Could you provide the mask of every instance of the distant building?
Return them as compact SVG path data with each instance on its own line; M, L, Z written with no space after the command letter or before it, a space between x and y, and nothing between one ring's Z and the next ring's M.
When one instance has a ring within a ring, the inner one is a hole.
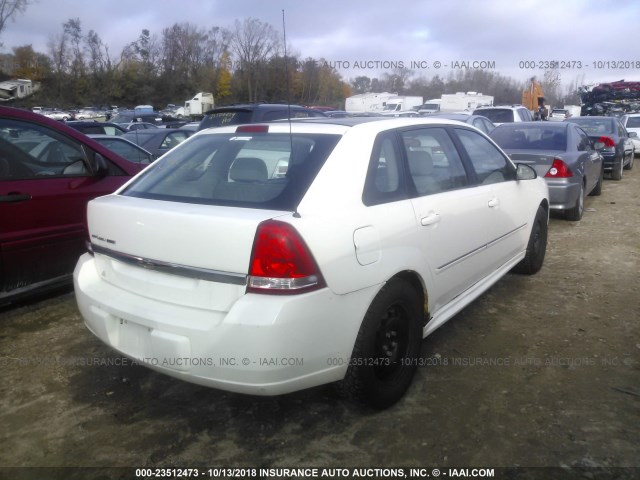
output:
M0 101L4 101L19 98L23 98L33 94L34 90L33 84L31 80L21 79L14 79L16 80L11 80L0 82Z

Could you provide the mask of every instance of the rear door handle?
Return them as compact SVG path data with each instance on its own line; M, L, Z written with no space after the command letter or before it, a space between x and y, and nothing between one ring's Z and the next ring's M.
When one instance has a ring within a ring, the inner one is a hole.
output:
M435 213L431 213L421 219L421 225L426 226L438 223L439 222L441 218L439 214Z
M6 195L0 195L0 202L5 203L15 203L29 200L32 198L31 195L27 194L13 193L13 192Z
M498 206L500 202L498 198L496 196L488 201L488 206L492 208Z

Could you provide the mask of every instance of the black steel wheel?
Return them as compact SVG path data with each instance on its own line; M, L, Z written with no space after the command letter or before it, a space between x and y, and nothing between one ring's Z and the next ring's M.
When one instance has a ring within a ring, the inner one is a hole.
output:
M371 304L362 322L354 347L349 367L341 386L343 391L359 401L375 408L386 408L394 404L402 397L409 386L415 373L422 339L422 307L420 297L412 285L401 279L393 279L382 288Z
M537 210L527 247L525 258L512 269L514 273L531 274L535 274L540 270L543 264L546 252L548 229L548 216L546 211L541 205Z

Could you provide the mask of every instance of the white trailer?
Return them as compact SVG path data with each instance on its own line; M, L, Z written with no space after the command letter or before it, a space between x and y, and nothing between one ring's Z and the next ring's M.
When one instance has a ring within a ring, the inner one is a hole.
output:
M440 111L445 112L454 112L471 111L481 106L493 106L494 97L475 92L458 92L454 94L443 94L441 97Z
M212 93L198 92L192 99L185 102L184 115L188 117L198 117L203 115L209 110L214 109L214 98Z
M398 96L394 93L382 92L380 93L368 93L355 95L346 98L345 105L345 111L352 113L377 112L382 112L386 103L391 98Z

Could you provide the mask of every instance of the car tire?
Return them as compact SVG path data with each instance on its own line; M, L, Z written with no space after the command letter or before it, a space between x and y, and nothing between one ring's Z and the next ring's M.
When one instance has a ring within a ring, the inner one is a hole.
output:
M524 259L517 264L512 270L515 273L531 275L537 273L541 268L543 264L546 252L548 229L548 215L546 210L541 205L537 211L534 220Z
M592 196L600 196L602 192L602 188L604 179L604 170L602 167L601 172L597 183L589 195Z
M584 202L585 192L584 183L580 183L580 191L578 196L574 207L565 211L565 219L572 221L578 221L582 218L584 210Z
M612 179L617 181L621 180L623 176L624 162L624 158L621 158L619 165L614 164L611 176Z
M386 284L375 297L366 313L357 336L347 373L339 386L341 392L360 402L377 409L387 408L397 402L407 390L415 374L422 340L422 302L419 295L411 284L401 279L393 279Z
M635 152L632 152L629 162L624 168L626 170L632 170L633 168L635 156Z

